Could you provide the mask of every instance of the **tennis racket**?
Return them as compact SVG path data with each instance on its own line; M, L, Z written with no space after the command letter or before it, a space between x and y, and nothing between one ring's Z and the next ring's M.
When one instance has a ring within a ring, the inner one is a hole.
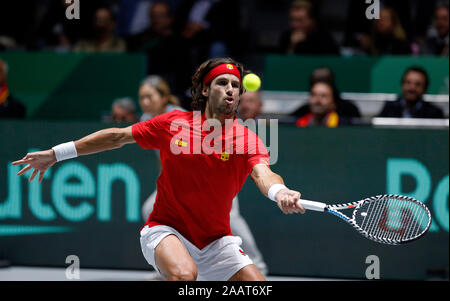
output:
M392 245L398 245L410 242L418 239L424 235L430 227L431 223L431 214L427 207L419 201L410 197L398 195L379 195L374 197L370 197L359 201L345 204L328 205L324 203L300 199L299 202L305 209L323 212L327 212L338 217L353 226L362 235L371 240L381 243ZM351 218L338 211L354 208Z

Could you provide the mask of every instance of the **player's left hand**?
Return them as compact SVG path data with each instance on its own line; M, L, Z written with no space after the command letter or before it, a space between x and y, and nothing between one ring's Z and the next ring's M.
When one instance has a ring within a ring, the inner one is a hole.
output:
M282 189L275 195L275 199L279 208L280 208L282 212L286 214L299 213L303 214L305 211L304 207L300 204L298 202L301 196L301 193L297 191L292 190L285 188L286 189Z

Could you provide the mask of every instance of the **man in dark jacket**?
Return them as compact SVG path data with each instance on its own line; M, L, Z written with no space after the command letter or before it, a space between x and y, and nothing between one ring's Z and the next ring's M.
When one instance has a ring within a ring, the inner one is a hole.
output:
M315 8L311 2L302 0L297 0L292 3L289 12L289 17L290 29L282 33L280 38L279 47L281 53L288 53L310 55L338 55L340 51L339 48L332 35L321 27L317 19Z
M423 101L423 96L427 90L429 83L429 79L425 70L420 67L410 67L405 72L402 78L402 94L395 102L387 101L378 117L407 118L444 118L444 115L441 109L428 102Z

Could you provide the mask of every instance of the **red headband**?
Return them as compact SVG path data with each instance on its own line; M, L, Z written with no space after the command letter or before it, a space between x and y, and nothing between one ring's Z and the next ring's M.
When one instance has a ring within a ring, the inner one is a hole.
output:
M237 67L232 64L228 63L226 64L222 64L215 67L211 70L210 70L208 74L204 77L203 84L208 84L214 80L217 76L224 74L232 74L239 78L239 80L241 80L241 76L239 71Z

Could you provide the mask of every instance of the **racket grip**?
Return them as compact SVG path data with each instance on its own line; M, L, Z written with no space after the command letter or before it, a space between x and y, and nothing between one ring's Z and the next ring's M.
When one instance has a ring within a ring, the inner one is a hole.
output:
M310 210L324 212L325 210L326 204L324 203L318 202L301 199L297 202L300 204L307 210Z

